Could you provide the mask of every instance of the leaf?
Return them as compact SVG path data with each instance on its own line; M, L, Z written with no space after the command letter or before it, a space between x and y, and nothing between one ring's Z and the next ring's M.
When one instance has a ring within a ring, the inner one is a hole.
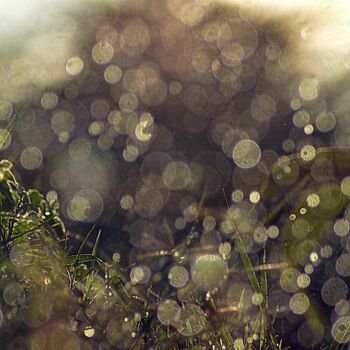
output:
M37 225L33 227L29 228L26 229L26 230L19 233L15 235L11 236L8 238L8 242L11 242L19 238L24 236L25 235L35 233L35 229L36 230L42 227L52 219L50 218L48 218ZM29 225L29 222L26 224ZM29 217L27 220L29 221Z
M38 208L40 208L42 201L45 201L44 197L40 192L36 190L31 189L27 191L32 207L35 211Z

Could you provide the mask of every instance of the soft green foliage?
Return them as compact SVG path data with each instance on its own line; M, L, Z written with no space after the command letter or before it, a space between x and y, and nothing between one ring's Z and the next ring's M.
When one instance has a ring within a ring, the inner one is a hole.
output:
M218 312L213 298L204 301L195 289L188 290L194 303L208 310L206 314L193 304L191 313L196 317L202 317L206 327L200 333L195 332L196 321L187 322L184 329L179 332L175 329L161 324L157 317L157 309L161 298L149 288L130 283L130 277L117 261L103 262L97 255L101 232L93 226L86 236L76 254L68 254L67 233L58 215L58 205L57 201L49 202L36 190L24 190L16 180L11 168L11 163L4 160L0 162L0 192L1 196L0 231L1 270L0 275L0 314L1 318L0 341L10 349L22 345L31 350L52 349L65 346L66 349L79 350L84 343L94 348L102 344L104 348L143 349L151 345L156 349L200 349L211 344L220 347L233 348L234 342L232 331ZM282 349L281 344L278 345L268 320L264 301L261 307L261 312L252 329L246 328L246 335L243 340L245 349L253 349L251 341L252 332L260 333L260 349ZM237 245L254 291L260 293L266 293L267 282L263 280L261 285L256 276L242 241L237 232ZM196 236L194 225L186 240L177 247L176 254L184 254L192 237ZM96 238L92 252L87 254L85 244L94 234ZM239 324L242 320L241 310L237 310L235 323ZM243 307L244 295L238 307Z
M247 291L243 289L236 309L227 316L217 303L220 297L205 292L192 281L177 291L177 295L155 292L150 284L144 285L131 281L129 274L116 259L106 262L98 258L98 248L102 233L95 225L90 229L76 253L71 253L67 232L58 214L59 205L57 201L49 201L36 190L24 190L16 180L9 161L1 160L0 168L0 341L10 349L23 341L30 350L52 349L59 344L69 344L71 350L79 350L84 343L94 348L103 343L106 349L145 349L151 345L155 349L198 349L214 345L220 349L283 349L282 341L274 332L274 321L268 308L269 286L266 270L257 270L250 258L239 230L239 225L228 205L226 221L230 219L235 231L232 240L239 254L244 270L241 274L250 284L250 289L260 300L254 320L246 313ZM323 184L314 183L307 173L301 182L287 193L272 209L273 215L267 215L268 222L280 214L287 202L294 204L291 216L306 207L309 194L317 194L322 202L322 206L312 207L304 215L313 225L315 239L322 241L321 224L339 214L349 201L331 181ZM293 239L290 244L284 244L286 264L297 267L298 261L295 254L301 252L299 245L303 242L290 229L295 219L287 220L282 231L282 242ZM198 221L194 223L186 236L172 251L164 252L179 264L187 259L188 252L198 237ZM167 324L158 313L161 304L168 299L186 314L185 323L180 320ZM311 295L307 294L310 300L310 307L305 315L307 319L321 322L321 316ZM211 260L210 255L201 262L208 267L207 276L220 270L220 260ZM267 264L267 248L264 244L260 263ZM45 333L45 347L39 347L35 342ZM245 324L244 335L235 339L235 329L242 329ZM95 240L91 252L87 251L86 242ZM205 270L198 264L198 274L205 278ZM346 170L337 166L341 179ZM273 181L264 195L271 195ZM47 341L51 336L58 338L53 342ZM333 342L330 348L337 348L337 343ZM290 250L290 245L296 245L297 249ZM329 156L320 152L320 157ZM205 194L199 205L203 205Z

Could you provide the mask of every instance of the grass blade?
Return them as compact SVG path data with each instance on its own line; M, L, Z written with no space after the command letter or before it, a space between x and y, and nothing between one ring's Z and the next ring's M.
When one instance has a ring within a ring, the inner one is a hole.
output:
M234 222L233 226L234 225L236 232L236 240L237 248L241 257L246 272L254 293L258 293L262 295L263 295L263 293L258 280L255 273L254 268L249 257L241 237L237 229L237 227Z
M78 263L79 258L81 254L82 250L91 234L93 231L95 227L95 225L93 225L93 226L88 233L79 247L76 257L76 261L74 265L77 265Z
M9 123L6 127L6 128L1 131L0 136L0 148L2 148L5 144L7 140L10 136L10 133L14 125L15 120L16 116L13 116L13 117Z
M235 238L238 250L245 268L246 272L254 293L258 293L263 295L259 282L255 274L254 268L251 262L247 252L244 245L243 241L241 237L237 226L233 217L231 218L233 227L236 233ZM224 188L223 190L224 196L226 203L227 208L229 211L229 205L226 194Z
M95 261L95 262L99 262L97 263L102 264L102 260L96 257L91 254L80 254L78 255L71 255L65 258L65 264L68 265L74 265L83 264Z
M94 256L96 256L99 243L101 235L101 228L98 232L97 237L95 241L95 243L93 247L92 254Z
M235 238L236 244L246 272L247 276L249 280L254 293L259 294L263 296L263 301L260 305L260 311L258 319L262 321L260 323L261 329L261 333L260 348L263 349L262 341L265 345L266 341L266 335L268 320L266 299L267 293L267 280L266 273L267 272L263 271L262 286L260 284L256 276L255 271L248 254L243 241L241 237L237 226L233 217L232 218L232 224L234 229L236 233ZM225 191L223 190L228 210L229 207ZM264 250L263 265L266 261L266 250Z

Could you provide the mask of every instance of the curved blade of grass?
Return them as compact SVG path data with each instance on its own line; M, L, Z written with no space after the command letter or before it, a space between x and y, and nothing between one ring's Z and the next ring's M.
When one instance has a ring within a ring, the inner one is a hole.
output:
M92 270L88 275L85 281L85 285L83 293L83 300L84 302L87 301L89 292L90 292L93 282L97 274L97 271ZM96 295L95 293L95 297L90 301L90 303L95 299Z
M102 260L91 254L80 254L78 255L71 255L65 258L65 264L68 265L75 265L87 263L94 261L98 263L103 265L103 264Z
M98 232L93 248L92 252L92 256L96 257L98 247L101 235L101 228ZM93 267L95 267L95 259L92 264Z
M237 226L233 218L232 219L232 223L236 234L235 238L238 250L245 268L246 272L254 293L258 293L263 295L259 282L255 274L254 268L251 262L241 237ZM223 191L227 207L227 209L229 209L229 205L228 203L226 194L224 188Z
M93 225L93 226L88 233L79 247L76 257L76 260L74 265L77 265L78 263L79 258L81 254L82 250L91 234L93 231L95 227L95 225Z
M257 320L261 319L261 334L262 342L265 343L266 332L268 319L267 320L266 300L267 286L266 275L265 277L265 281L263 277L263 288L266 288L264 292L256 276L255 271L250 259L247 251L244 244L239 232L238 228L233 218L232 217L232 222L234 229L236 233L235 238L236 244L249 280L254 293L258 294L263 295L263 301L260 305L260 312L259 316ZM223 190L227 206L227 210L229 207L225 191ZM259 345L262 346L262 344Z
M95 242L94 247L93 245L92 255L95 256L96 256L99 243L101 235L101 228L98 232Z
M244 307L244 302L245 292L245 288L243 288L241 293L239 302L238 306L237 315L237 319L240 321L242 317L242 311Z
M5 144L10 135L10 133L14 125L15 120L16 116L13 116L13 117L9 123L6 127L6 128L1 131L0 136L0 148L2 148Z
M258 294L264 295L262 291L261 287L255 273L254 268L251 262L243 242L238 231L236 226L234 222L233 224L234 225L236 232L236 239L237 248L241 257L246 272L254 293L260 293Z
M254 268L251 262L243 242L241 237L237 226L233 218L232 217L232 222L234 229L236 233L235 238L236 244L247 274L249 280L252 287L254 293L258 293L262 295L263 295L259 282L255 274ZM223 191L227 207L228 211L229 209L229 205L228 203L226 194L224 188Z

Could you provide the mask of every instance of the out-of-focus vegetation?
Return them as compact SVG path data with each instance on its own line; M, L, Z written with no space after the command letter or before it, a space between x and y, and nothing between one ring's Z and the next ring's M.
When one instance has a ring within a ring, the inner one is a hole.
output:
M237 305L224 307L217 306L209 291L205 296L192 284L185 287L178 296L178 302L170 296L164 298L142 285L148 277L144 266L134 270L130 277L120 266L118 256L114 256L112 261L104 262L96 256L101 232L93 232L94 227L86 236L86 241L92 234L96 235L95 246L90 254L82 253L84 242L75 254L69 253L69 242L64 225L57 215L58 203L46 201L41 194L34 190L25 191L12 174L10 161L2 160L0 164L1 187L0 246L1 251L0 280L1 297L0 302L0 339L3 349L53 350L59 347L72 350L85 349L150 349L201 349L207 346L225 349L251 348L253 343L260 343L260 349L282 349L282 340L276 338L267 309L264 286L267 281L260 285L241 238L237 236L237 246L242 258L249 279L257 299L261 299L259 317L253 322L247 320L246 309L250 304L243 288ZM212 289L218 281L216 274L227 274L225 262L217 255L204 255L197 264L196 271L193 275L194 281L204 288ZM189 247L196 234L194 225L186 240L171 253L181 261L186 258ZM187 282L179 264L176 272L174 267L171 283L179 288ZM241 328L241 322L246 323L244 338L234 339L234 327ZM227 322L224 315L233 311L236 315ZM223 254L229 253L227 245Z
M348 299L350 270L350 160L347 149L350 145L349 22L348 1L204 0L14 0L0 0L0 156L13 162L2 161L0 245L4 268L1 277L1 345L10 349L49 350L166 349L225 350L329 347L334 350L349 342L350 304Z
M4 159L0 163L1 188L0 243L1 264L0 269L0 340L4 349L52 350L59 346L65 349L199 349L283 349L283 339L276 333L274 324L277 311L269 303L277 290L271 288L268 273L281 269L280 286L285 292L294 293L289 303L291 310L297 315L306 316L304 327L312 342L322 343L324 349L335 349L348 340L349 330L345 315L332 328L333 340L322 340L326 326L320 302L307 288L310 283L310 276L321 260L329 258L335 243L326 244L331 237L327 228L340 214L347 215L350 194L349 177L344 176L349 171L349 150L321 149L316 152L312 163L301 156L282 158L275 164L272 173L275 180L264 186L264 201L276 203L267 215L265 225L275 221L289 205L293 207L281 233L281 249L285 251L284 258L280 263L273 262L268 253L280 244L264 244L260 264L253 266L239 228L249 223L231 205L220 220L225 229L232 228L234 236L219 247L219 253L210 252L214 246L207 246L208 253L199 255L192 265L191 282L184 266L195 250L200 221L196 220L183 240L171 251L159 251L159 258L171 254L177 262L169 271L169 284L179 290L177 294L153 291L152 285L145 287L152 275L147 265L133 266L129 275L120 264L120 255L114 255L112 261L102 261L97 255L101 232L92 227L77 252L72 252L66 230L58 215L58 201L47 201L37 190L25 190L16 180L11 170L12 164ZM322 288L322 301L329 305L342 303L347 292L346 285L341 279L329 278ZM335 180L322 183L311 179L310 164L320 167L329 161L334 165L336 176L343 178L339 186ZM230 274L234 274L247 282L237 282L232 285L232 302L223 305L220 296ZM276 226L270 226L267 230L262 227L254 229L254 235L265 243L268 236L274 240L278 234ZM293 168L303 166L301 186L290 186L290 173L285 167ZM227 260L231 253L232 246L240 256L243 270L228 269ZM345 254L337 259L337 273L343 276L348 276ZM347 230L344 219L336 219L334 228L338 236L344 237ZM93 235L95 243L90 253L84 252L84 245ZM288 192L287 196L282 196L278 187L283 182ZM155 284L162 280L162 273L151 277ZM204 208L205 192L199 207L200 212L210 209ZM305 274L297 272L301 265L305 267Z

